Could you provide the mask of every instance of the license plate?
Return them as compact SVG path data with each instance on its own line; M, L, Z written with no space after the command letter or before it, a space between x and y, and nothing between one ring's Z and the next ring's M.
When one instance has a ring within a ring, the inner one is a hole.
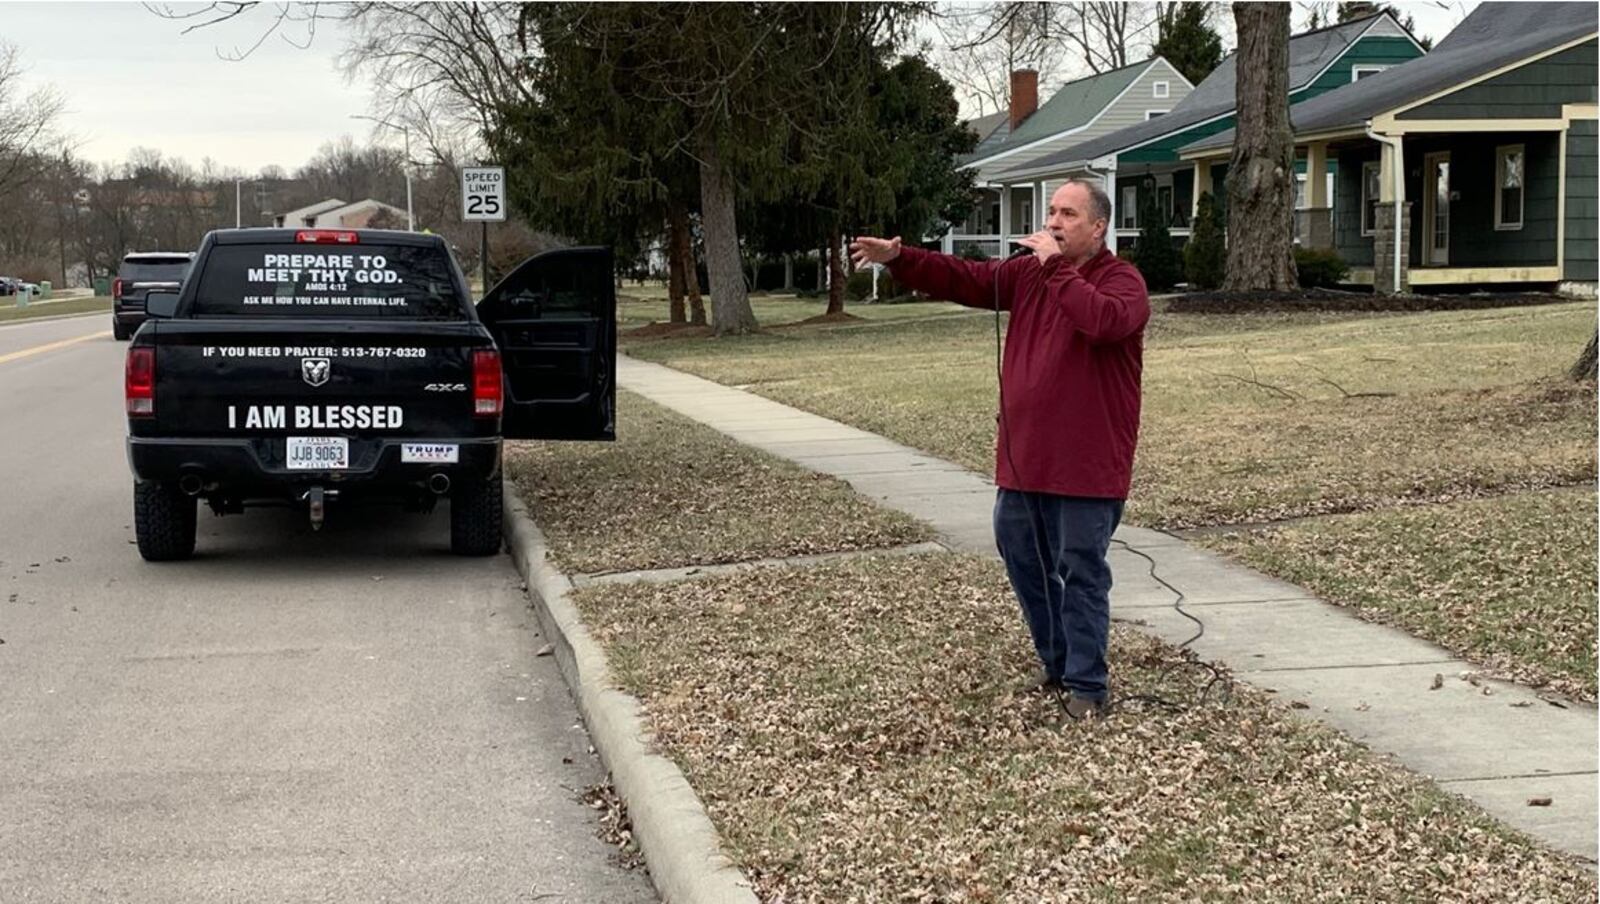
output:
M457 463L459 459L459 448L457 444L430 443L403 443L401 453L402 463Z
M342 470L349 468L348 451L348 439L341 437L288 437L286 451L287 469L292 470Z

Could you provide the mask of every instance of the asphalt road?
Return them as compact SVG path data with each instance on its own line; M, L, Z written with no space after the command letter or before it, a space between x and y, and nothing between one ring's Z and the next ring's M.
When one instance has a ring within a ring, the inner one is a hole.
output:
M0 523L0 901L194 901L654 902L646 874L621 868L597 836L598 820L578 795L604 778L552 657L536 655L544 643L509 559L467 560L449 555L446 510L425 517L391 510L332 510L325 531L312 535L302 516L268 509L217 519L202 506L197 558L158 566L141 561L134 546L120 385L124 344L110 339L108 316L0 326L0 472L7 477Z

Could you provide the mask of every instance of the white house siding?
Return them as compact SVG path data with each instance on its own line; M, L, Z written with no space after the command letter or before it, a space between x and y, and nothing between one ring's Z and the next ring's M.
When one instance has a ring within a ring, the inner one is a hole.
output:
M1409 37L1405 31L1387 15L1375 21L1371 27L1362 33L1362 37Z

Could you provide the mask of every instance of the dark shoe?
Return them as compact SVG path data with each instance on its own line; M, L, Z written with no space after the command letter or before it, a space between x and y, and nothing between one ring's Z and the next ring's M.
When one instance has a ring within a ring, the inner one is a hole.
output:
M1070 694L1064 708L1069 718L1079 721L1102 718L1106 715L1107 707L1106 701L1082 697L1075 694Z
M1059 681L1048 676L1044 669L1039 668L1026 680L1020 683L1015 690L1017 694L1029 694L1062 689Z

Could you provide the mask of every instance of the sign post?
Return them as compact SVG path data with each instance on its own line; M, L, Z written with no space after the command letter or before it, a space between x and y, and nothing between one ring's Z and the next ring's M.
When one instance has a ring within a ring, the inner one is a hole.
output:
M488 246L488 222L503 222L506 218L505 178L503 166L469 166L462 169L462 213L464 222L479 221L481 225L480 258L480 279L483 292L489 289Z

